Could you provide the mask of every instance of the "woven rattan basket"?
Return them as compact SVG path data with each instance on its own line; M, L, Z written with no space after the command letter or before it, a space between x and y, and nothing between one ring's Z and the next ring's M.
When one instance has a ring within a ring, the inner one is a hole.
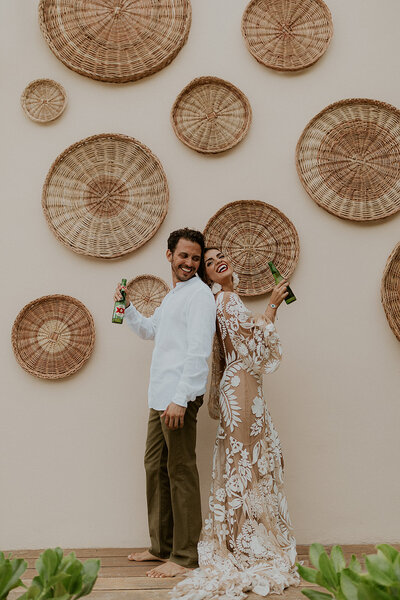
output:
M251 54L262 64L273 69L281 71L296 71L311 66L325 53L333 34L333 26L331 14L325 3L321 0L251 0L244 12L242 20L242 33Z
M69 68L87 77L108 82L119 83L137 80L152 74L167 66L175 57L187 40L191 22L191 6L189 0L41 0L39 6L39 21L42 32L52 52Z
M392 331L400 342L400 244L399 242L392 252L387 261L382 280L381 289L381 297L386 316Z
M275 284L274 280L268 265L269 260L273 262L283 276L290 277L296 266L299 254L299 240L297 232L291 221L280 211L276 207L260 201L252 200L241 200L224 205L208 222L204 231L206 246L219 248L229 257L233 268L239 277L238 293L245 296L254 296L270 292Z
M251 120L251 109L248 99L239 89L230 83L216 77L200 77L189 83L178 96L172 108L171 115L172 126L178 138L189 147L199 152L206 153L218 153L231 148L240 142L247 133Z
M152 275L144 274L146 275L141 275L129 281L127 285L129 296L136 309L146 317L150 317L154 313L155 309L159 306L166 295L170 290L169 286L161 279Z
M55 120L62 114L66 106L67 100L66 92L62 85L50 79L37 79L28 84L24 90L21 97L21 104L24 111L29 118L34 121L40 123L47 123Z
M296 155L297 170L303 186L314 201L329 212L341 218L356 221L371 221L390 216L400 210L400 111L390 105L378 101L366 99L348 99L330 105L312 119L303 132L297 144Z
M156 233L166 215L168 204L168 189L166 177L161 164L148 148L133 138L118 134L100 134L83 140L67 148L56 160L51 167L43 188L42 203L45 216L50 227L58 239L69 248L78 253L101 258L115 258L126 254L142 246Z
M95 332L93 319L87 308L79 301L73 297L62 295L49 295L35 300L26 305L20 312L16 318L12 330L12 344L15 356L21 367L31 374L44 379L58 379L71 375L80 369L92 354L95 338Z

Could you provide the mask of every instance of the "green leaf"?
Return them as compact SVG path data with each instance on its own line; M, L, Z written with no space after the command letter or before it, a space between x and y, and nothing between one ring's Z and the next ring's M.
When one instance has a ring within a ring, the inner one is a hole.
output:
M327 588L331 591L336 591L338 584L338 577L332 562L329 558L325 552L320 555L319 562L319 567L322 574L328 584Z
M83 583L81 591L73 598L76 600L81 597L90 594L97 579L98 574L100 567L100 559L88 559L83 565L82 581Z
M360 563L354 554L353 554L350 561L349 565L349 569L355 573L359 573L358 574L362 572L361 564Z
M80 592L82 587L82 563L79 561L74 561L68 568L67 572L70 577L66 585L66 589L71 596Z
M17 587L23 586L20 576L23 574L27 567L26 561L22 559L12 559L14 560L5 559L0 568L0 599L6 598L9 592Z
M381 589L372 582L362 581L359 586L358 591L358 600L393 600L393 596Z
M324 547L320 544L315 543L310 546L309 554L311 562L312 563L314 567L319 568L319 559L321 555L321 554L325 553L325 551Z
M302 592L301 593L311 600L329 600L333 599L333 595L309 589L304 589L300 591Z
M300 575L304 580L313 583L317 583L316 576L318 572L317 570L311 568L305 567L297 563L297 565L298 571Z
M346 599L347 600L358 600L358 585L349 574L347 569L341 571L340 578L340 586L343 593Z
M400 583L400 552L393 563L393 568L395 576Z
M396 582L396 578L393 567L391 563L382 553L378 552L378 555L370 555L365 558L367 570L373 581L381 585L386 586L390 585Z
M47 549L41 554L36 562L36 568L42 580L43 581L47 581L51 576L55 574L59 564L59 560L58 555L56 551L52 549Z
M383 553L386 558L393 563L400 554L398 550L397 550L392 546L388 544L381 544L377 546L378 550Z
M341 546L336 545L332 547L332 548L330 557L334 567L337 573L338 573L343 570L346 566L346 562L343 553Z

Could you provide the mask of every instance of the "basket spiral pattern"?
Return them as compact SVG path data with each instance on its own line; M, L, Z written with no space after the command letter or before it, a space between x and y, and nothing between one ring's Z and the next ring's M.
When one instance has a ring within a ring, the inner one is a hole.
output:
M314 201L331 213L341 218L357 221L367 221L381 219L400 211L400 112L395 107L378 101L365 99L348 99L330 105L313 118L303 132L298 142L296 152L297 171L304 187Z
M45 123L53 121L59 117L63 112L66 106L67 100L66 92L62 85L50 79L37 79L28 84L21 96L21 105L26 115L32 120L39 123Z
M51 167L43 187L42 204L46 219L53 232L62 243L77 253L106 259L119 257L136 249L145 243L155 234L166 215L169 195L166 177L160 162L148 148L133 138L119 134L99 134L85 139L67 148L56 160Z
M221 208L208 222L204 231L206 247L215 247L220 249L229 257L234 271L238 274L239 280L238 293L244 296L254 296L263 294L271 291L275 284L267 262L272 261L284 277L290 277L294 270L298 260L299 252L299 241L297 232L291 221L280 211L275 207L264 202L256 200L240 200L228 204Z
M321 0L252 0L245 9L242 20L242 33L251 54L262 64L273 69L283 71L296 71L310 66L316 62L326 51L333 34L333 26L331 14L326 4Z
M48 295L35 300L26 305L20 312L16 318L12 330L12 343L14 354L21 367L31 374L44 379L58 379L71 375L80 369L89 358L93 349L95 338L95 332L93 319L87 308L78 300L72 297L63 295Z
M172 108L171 115L172 126L178 138L189 147L201 153L218 153L231 148L240 142L247 133L251 120L251 109L248 99L239 89L232 84L219 78L207 76L195 79L184 88L177 98Z
M41 30L52 52L69 68L87 77L107 82L120 83L137 80L152 74L163 68L173 60L187 40L191 23L191 6L189 0L41 0L39 6L39 19Z
M400 342L400 241L390 255L387 261L383 275L381 287L381 298L387 319L392 330L396 337Z
M159 306L166 295L170 290L169 286L160 278L152 275L145 274L137 277L129 281L127 285L129 296L136 309L146 317L150 317L154 313L155 309Z

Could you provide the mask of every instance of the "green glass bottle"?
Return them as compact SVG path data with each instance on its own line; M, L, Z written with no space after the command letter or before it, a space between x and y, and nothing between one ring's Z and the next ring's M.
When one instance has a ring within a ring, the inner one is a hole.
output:
M267 263L269 264L270 269L276 283L277 284L285 278L280 274L278 270L275 266L272 261ZM289 294L285 299L286 304L289 304L297 300L293 292L289 286L287 286L287 292L289 292Z
M112 318L112 323L122 324L125 310L125 297L126 295L124 291L121 291L122 299L123 300L116 301L114 305L114 308ZM126 286L127 281L126 279L122 279L121 284L122 286Z

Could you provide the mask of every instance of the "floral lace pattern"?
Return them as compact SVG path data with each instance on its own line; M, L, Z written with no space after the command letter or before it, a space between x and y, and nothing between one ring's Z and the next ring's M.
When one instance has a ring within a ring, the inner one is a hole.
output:
M262 318L254 318L235 293L224 292L217 296L217 318L220 346L214 344L214 359L209 407L211 416L220 418L213 456L212 481L209 499L209 514L205 520L198 547L200 568L191 573L171 591L171 597L192 600L242 600L250 589L263 597L271 593L281 593L286 586L298 584L299 580L295 565L296 543L291 531L291 524L283 484L283 462L280 441L263 398L262 374L276 371L281 359L280 340L273 324ZM215 400L218 396L218 408Z

